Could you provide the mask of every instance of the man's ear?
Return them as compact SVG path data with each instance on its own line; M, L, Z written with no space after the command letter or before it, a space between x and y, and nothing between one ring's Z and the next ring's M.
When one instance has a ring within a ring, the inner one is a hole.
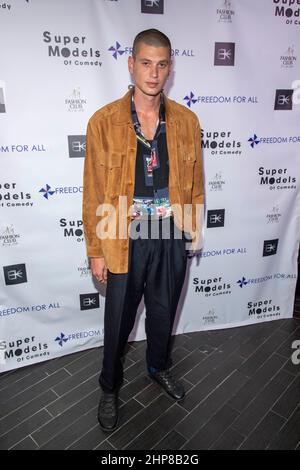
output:
M133 69L134 59L132 56L129 56L128 59L128 69L131 75L133 73Z

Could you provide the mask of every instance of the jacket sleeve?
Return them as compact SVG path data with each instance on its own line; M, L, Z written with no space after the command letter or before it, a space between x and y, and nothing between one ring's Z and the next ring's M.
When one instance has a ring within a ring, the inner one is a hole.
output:
M86 144L86 153L84 165L83 182L83 202L82 206L84 231L86 244L87 254L90 257L103 257L101 242L96 233L96 228L98 221L96 214L97 207L104 202L104 178L105 178L103 165L100 165L100 159L101 145L99 133L96 123L90 120L87 127Z
M205 201L204 186L204 173L201 142L201 134L199 121L197 120L194 137L195 147L195 152L196 158L194 170L194 178L192 190L192 201L193 211L192 220L193 230L196 235L195 239L193 241L193 249L197 250L201 248L203 240L202 239L202 232L204 216L204 205Z
M192 204L204 204L204 186L203 163L202 155L201 140L201 135L199 122L198 120L195 130L194 143L195 141L195 151L196 157L194 173L194 177L192 195Z

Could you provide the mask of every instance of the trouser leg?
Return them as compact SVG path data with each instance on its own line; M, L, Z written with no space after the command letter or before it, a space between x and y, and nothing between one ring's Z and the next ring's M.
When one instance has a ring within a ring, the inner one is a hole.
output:
M104 324L104 349L102 370L99 379L100 385L104 391L111 392L117 390L123 382L123 373L122 356L130 333L134 326L137 309L143 295L145 280L147 261L149 254L148 240L144 240L138 239L134 240L129 238L129 266L128 273L118 274L108 272L105 307Z
M138 306L144 292L146 311L147 357L147 366L159 369L168 368L169 360L171 335L177 307L185 277L187 256L183 239L175 239L174 234L174 226L172 221L170 236L164 240L160 233L158 239L149 239L138 238L129 240L129 266L128 273L122 274L115 274L108 271L104 324L104 352L102 369L99 380L102 390L109 392L116 391L122 383L123 377L122 355L130 333L134 325Z
M185 248L185 238L175 239L175 233L179 234L182 238L182 232L179 232L171 220L171 227L169 240L161 238L151 241L153 250L151 260L148 265L144 297L145 298L146 314L147 354L146 355L148 368L152 367L156 369L163 370L170 367L170 341L176 312L185 277L187 261L187 254Z

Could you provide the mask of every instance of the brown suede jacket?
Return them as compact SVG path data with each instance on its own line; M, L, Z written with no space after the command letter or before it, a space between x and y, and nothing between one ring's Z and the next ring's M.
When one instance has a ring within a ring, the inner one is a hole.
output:
M137 146L136 135L132 125L130 101L132 92L130 89L124 97L105 106L97 111L88 122L83 181L83 221L88 257L103 257L109 270L114 273L128 273L129 226L131 218L127 211L132 203L135 179L135 165ZM166 131L169 160L169 196L173 211L175 224L181 229L191 234L196 249L201 227L199 214L196 210L196 205L204 204L203 168L199 120L192 111L165 96L166 122ZM125 199L118 196L127 196L127 207L124 203Z

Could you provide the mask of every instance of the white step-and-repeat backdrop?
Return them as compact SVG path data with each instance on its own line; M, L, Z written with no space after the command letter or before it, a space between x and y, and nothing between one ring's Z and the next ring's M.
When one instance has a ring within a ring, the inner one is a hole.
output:
M204 247L201 255L189 259L189 267L178 313L175 333L231 327L291 317L297 272L297 255L299 243L300 75L300 0L291 0L0 0L0 338L0 370L8 370L102 344L105 288L95 283L88 265L82 223L82 179L85 150L85 132L88 119L100 107L122 96L130 83L127 64L134 36L143 29L154 27L166 33L172 41L174 68L167 90L167 95L197 113L203 132L203 150L206 182L207 214L204 230ZM144 339L144 309L141 305L132 338Z

